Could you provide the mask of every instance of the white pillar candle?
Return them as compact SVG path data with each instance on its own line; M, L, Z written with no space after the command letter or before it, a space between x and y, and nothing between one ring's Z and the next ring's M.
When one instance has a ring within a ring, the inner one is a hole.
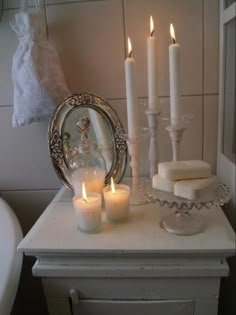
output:
M76 219L78 227L82 232L90 233L95 232L97 232L101 224L101 195L97 193L87 193L83 191L83 195L81 196L75 195L73 198L73 204L74 206Z
M86 167L82 168L79 168L72 173L72 184L74 191L75 195L81 195L82 193L82 183L84 182L86 186L87 192L96 192L102 194L103 188L104 188L105 176L105 170L102 169L97 167Z
M160 108L159 109L158 94L158 77L157 56L157 41L155 36L154 35L154 24L152 16L150 16L150 35L147 40L147 59L148 81L148 102L149 110L153 112L159 112Z
M181 87L180 66L180 45L176 42L174 29L172 23L170 26L170 32L173 43L169 46L169 65L170 87L170 109L171 125L176 126L178 126L181 122Z
M125 61L125 74L126 88L127 108L128 130L128 135L131 140L138 138L139 117L139 113L137 96L136 87L135 61L133 57L131 57L132 53L132 48L131 43L129 37L128 40L128 56Z
M112 188L112 185L110 186L105 187L103 191L105 203L106 213L108 220L116 222L122 221L126 219L128 219L127 218L129 214L129 200L130 190L128 186L126 185L117 184L116 186Z

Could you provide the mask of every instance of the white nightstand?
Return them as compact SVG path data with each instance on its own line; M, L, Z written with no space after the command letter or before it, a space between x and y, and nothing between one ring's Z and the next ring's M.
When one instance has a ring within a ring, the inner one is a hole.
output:
M169 234L160 228L159 223L162 216L170 210L164 208L160 208L155 204L132 207L129 222L115 225L107 222L104 212L102 229L100 233L94 234L83 234L77 229L72 202L72 193L63 187L27 235L19 245L18 249L28 255L38 257L33 269L33 275L42 278L50 315L67 315L71 314L86 315L133 315L217 315L218 299L221 277L228 276L228 267L225 259L229 256L233 256L235 251L235 235L225 216L220 208L199 211L207 223L206 231L193 236L177 236Z

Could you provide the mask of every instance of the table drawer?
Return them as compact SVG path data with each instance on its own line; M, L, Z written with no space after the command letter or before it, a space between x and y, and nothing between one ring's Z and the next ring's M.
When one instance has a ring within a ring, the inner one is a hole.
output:
M151 315L194 315L194 301L186 301L182 300L178 301L138 301L116 300L88 300L84 299L80 300L78 305L72 305L72 315L95 315L99 314L106 315L128 315L133 314L138 315L142 315L146 314Z
M139 300L143 299L148 300L162 300L166 299L171 300L182 299L191 300L194 298L214 298L218 296L219 286L219 279L211 278L189 278L185 279L179 278L143 278L141 279L131 278L55 278L44 278L43 281L44 291L47 296L51 297L64 298L69 297L69 293L71 289L75 289L81 299L102 299Z

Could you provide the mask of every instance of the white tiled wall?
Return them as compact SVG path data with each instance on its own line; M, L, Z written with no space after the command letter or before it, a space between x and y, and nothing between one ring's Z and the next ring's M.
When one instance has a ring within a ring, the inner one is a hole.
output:
M183 102L185 111L194 114L194 118L184 135L181 151L181 159L203 158L212 163L215 170L216 157L217 111L218 89L218 41L219 33L218 0L93 0L70 1L62 0L46 0L49 37L56 44L69 88L75 92L85 91L100 95L108 99L119 115L126 128L126 117L124 73L124 64L127 36L131 37L137 68L138 95L143 101L147 97L146 42L149 30L149 15L152 14L154 18L158 43L159 93L163 101L162 108L164 116L169 114L168 47L170 43L169 32L169 22L174 24L178 41L181 45ZM34 124L30 126L17 129L11 127L13 88L11 78L11 60L18 43L15 33L10 29L9 22L19 8L20 0L4 1L4 9L0 27L0 192L13 207L20 220L25 232L29 229L61 185L52 168L47 149L47 122ZM171 159L171 145L163 124L160 133L160 160ZM141 112L145 112L142 104L140 105ZM147 118L142 113L142 122ZM143 171L149 168L145 165Z

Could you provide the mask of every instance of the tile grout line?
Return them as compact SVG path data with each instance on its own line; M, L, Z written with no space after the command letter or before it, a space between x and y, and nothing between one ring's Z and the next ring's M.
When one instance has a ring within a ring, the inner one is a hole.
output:
M204 94L182 94L182 97L193 97L210 96L217 96L220 94L218 93L208 93ZM123 100L126 98L124 97L113 97L115 98L109 97L111 98L107 98L107 100ZM160 95L159 98L168 98L171 96L167 95ZM142 98L140 99L148 98L148 96L140 96L138 97L139 99Z
M207 93L203 94L183 94L182 97L191 97L208 96L217 96L220 94L218 93ZM112 101L119 100L124 100L127 98L123 97L113 97L115 98L110 97L112 98L108 98L106 99ZM7 105L0 105L0 109L3 108L13 107L15 105L11 105L9 104ZM158 97L163 98L169 98L169 95L161 95ZM146 96L140 96L137 98L141 99L145 99L148 97Z

